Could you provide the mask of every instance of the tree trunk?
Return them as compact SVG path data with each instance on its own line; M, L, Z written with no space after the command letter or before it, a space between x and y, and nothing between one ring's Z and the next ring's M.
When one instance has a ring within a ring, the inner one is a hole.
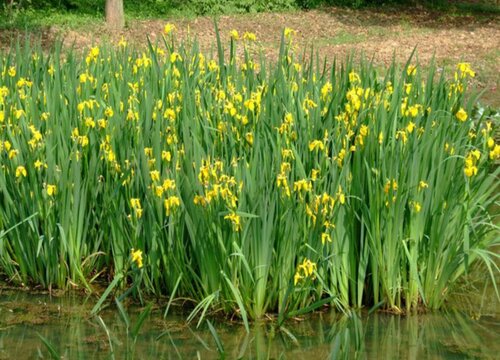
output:
M123 0L106 0L105 12L107 25L110 29L117 30L121 30L124 26L124 19Z

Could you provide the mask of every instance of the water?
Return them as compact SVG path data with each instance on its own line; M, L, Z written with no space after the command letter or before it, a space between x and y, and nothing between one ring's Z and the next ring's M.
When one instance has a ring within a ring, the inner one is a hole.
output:
M47 295L29 295L18 292L0 293L0 359L22 358L34 359L51 357L49 346L53 349L52 356L67 359L149 359L217 359L221 357L217 349L217 339L221 343L227 359L243 358L258 359L434 359L495 359L500 352L500 319L497 314L479 317L455 311L451 311L404 317L381 313L371 314L360 314L347 317L325 312L286 322L284 328L278 329L274 321L263 321L252 324L250 334L246 333L244 327L236 321L214 321L215 334L210 331L205 321L197 330L196 324L187 325L184 320L186 315L170 315L164 320L162 314L164 307L153 308L152 313L143 324L135 341L131 334L141 312L140 308L129 308L130 324L127 335L127 326L116 308L103 310L98 317L89 315L95 299L84 304L81 297L51 297ZM47 340L48 345L44 344L40 335Z

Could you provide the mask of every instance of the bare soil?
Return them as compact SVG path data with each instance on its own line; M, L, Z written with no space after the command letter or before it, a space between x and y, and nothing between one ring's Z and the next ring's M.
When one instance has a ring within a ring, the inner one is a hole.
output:
M484 90L483 102L496 107L500 107L500 97L498 93L500 66L500 17L496 15L451 15L422 8L353 10L332 7L319 10L222 16L217 19L222 39L229 40L229 30L235 29L241 34L248 30L257 34L259 50L271 61L277 57L282 30L287 26L297 31L295 42L298 49L309 52L311 47L330 62L335 58L342 59L353 53L372 59L378 67L386 67L394 59L399 62L405 62L416 48L418 61L425 67L434 57L439 67L451 67L461 61L470 62L478 74L474 82L477 89ZM207 16L193 19L164 19L130 20L124 31L114 32L107 30L104 24L76 30L69 30L55 26L36 32L41 35L43 46L50 47L58 37L64 37L66 46L84 48L101 41L118 42L122 36L132 45L140 47L146 44L146 37L150 38L153 43L161 38L164 25L169 22L175 24L179 39L197 38L203 51L215 50L215 33L214 20ZM9 45L21 32L3 30L0 34L0 48Z

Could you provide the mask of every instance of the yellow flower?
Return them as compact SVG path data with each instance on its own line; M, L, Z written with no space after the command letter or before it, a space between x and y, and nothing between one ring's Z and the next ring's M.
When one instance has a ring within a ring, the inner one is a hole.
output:
M415 75L417 71L417 69L415 65L409 65L407 69L407 75L410 76Z
M415 201L411 201L410 204L415 212L418 213L421 211L421 205L420 203Z
M43 167L47 168L48 167L47 164L44 163L38 159L37 159L34 164L35 169L39 170Z
M489 153L489 158L492 160L496 160L500 158L500 146L499 144L495 144L494 148Z
M410 93L412 88L412 84L411 83L409 84L405 84L405 92L408 96Z
M252 132L249 132L245 134L245 138L247 142L251 145L253 145L254 137Z
M24 110L20 109L14 111L14 116L15 114L16 119L20 119L22 117L20 116L25 116L26 114Z
M108 107L106 108L104 113L106 117L111 118L109 117L113 117L114 113L112 108L110 107Z
M141 208L141 206L140 199L136 198L132 198L131 200L130 198L130 203L131 207L135 209L137 208Z
M325 220L323 224L323 226L327 229L331 229L335 228L335 224L331 223L327 220Z
M378 137L378 141L381 146L383 144L384 136L383 132L380 132Z
M461 73L461 77L463 78L467 77L465 76L475 77L475 73L472 69L469 63L461 63L457 64L457 70Z
M170 61L171 63L175 63L177 61L182 61L182 58L179 53L175 52L172 52L170 56Z
M170 33L176 29L175 25L171 24L172 23L167 23L164 27L164 33L165 35L169 35Z
M174 210L180 206L180 199L176 196L171 196L164 200L164 206L166 211L166 215L169 216L172 214L173 210Z
M391 81L388 81L386 84L386 89L389 94L392 94L393 92L393 86Z
M415 127L415 123L414 123L411 121L410 121L407 126L406 128L407 132L411 134L414 131Z
M86 127L93 128L95 128L96 124L94 120L90 117L86 117L84 122Z
M15 174L16 178L22 177L26 177L27 176L27 172L24 166L18 166L16 169Z
M48 196L53 196L57 193L57 189L56 185L54 185L48 184L46 187L46 191Z
M249 111L254 112L255 108L255 101L252 99L248 99L244 101L244 105Z
M429 185L427 185L429 184L421 180L418 185L418 190L420 190L428 188Z
M208 204L206 199L203 196L199 195L195 195L194 200L193 198L193 203L196 205L206 206Z
M316 108L318 105L312 100L308 98L306 98L303 102L303 109L306 114L309 114L309 109L314 108Z
M385 184L384 188L384 192L387 194L391 188L391 182L392 184L392 189L393 191L397 191L398 189L398 184L394 178L392 181L388 179Z
M455 151L454 147L447 143L445 143L444 150L450 154L450 155L454 155Z
M407 135L406 130L400 130L396 131L396 139L401 139L404 145L406 143L408 139Z
M294 276L294 286L297 285L298 282L302 279L303 279L303 276L299 274L301 273L297 272L296 272Z
M336 194L338 199L341 204L345 204L345 194L343 192L341 185L339 185L338 190Z
M9 67L8 71L8 75L11 77L15 77L16 75L16 68L14 66L10 66L12 67Z
M100 53L99 47L94 47L89 50L88 55L87 55L85 60L87 65L90 65L91 62L96 62L98 55L99 57L99 51Z
M237 30L234 29L230 31L230 35L231 39L235 41L239 40L239 34Z
M312 169L311 175L311 179L312 181L316 181L318 177L318 176L320 173L320 169Z
M468 116L464 109L462 108L460 108L458 112L457 112L455 116L459 121L464 122L466 121Z
M169 162L171 161L172 157L170 152L165 150L163 151L162 152L162 160Z
M475 166L469 166L464 168L464 172L467 177L471 177L477 174L478 170L479 169Z
M153 155L153 151L152 147L146 147L145 146L144 151L145 156L150 157L154 156Z
M279 188L283 187L286 196L289 197L291 196L290 189L288 185L288 183L286 175L284 173L280 173L277 177L277 187Z
M314 140L309 143L309 151L311 152L315 150L320 150L320 151L324 150L325 147L323 141L321 140Z
M83 147L87 146L89 143L89 138L85 135L83 136L79 136L78 139L78 143Z
M245 32L243 36L244 41L245 40L252 41L256 41L257 38L256 37L255 33L249 32Z
M291 36L296 34L296 31L290 28L286 27L284 30L284 37L288 37L287 38L291 37Z
M19 150L15 149L13 149L9 151L9 159L14 159L17 155L18 153L19 155ZM6 150L7 150L7 146L5 146L5 143L7 143L7 140L4 144Z
M154 170L150 171L150 177L152 182L155 182L160 180L160 172L157 170Z
M475 149L475 150L470 151L467 155L464 160L465 164L464 169L464 173L467 177L471 177L477 174L478 171L477 164L481 156L481 152L479 150Z
M361 80L360 77L356 72L352 71L349 74L349 82L353 83L358 82L362 81Z
M118 43L118 46L124 48L127 46L127 42L124 38L123 35Z
M343 161L346 155L346 149L343 148L339 151L338 156L334 157L334 160L336 160L339 167L342 167Z
M224 217L225 220L230 220L232 224L233 228L234 231L238 232L241 228L241 220L240 216L233 212L225 216Z
M134 250L132 247L131 252L132 262L134 262L138 268L142 268L143 266L142 250Z
M332 242L332 240L330 234L326 233L322 233L321 236L321 240L323 245L327 242Z
M219 70L219 66L218 66L216 61L214 60L210 60L207 65L208 70L211 72L215 72Z
M97 58L99 54L100 50L99 47L94 47L90 49L90 51L89 55L93 58Z
M291 159L295 159L293 152L291 149L282 149L281 154L283 159L285 160L289 158Z
M328 82L325 83L321 89L321 97L323 100L327 100L326 99L331 92L332 94L333 88L332 83L328 81Z
M165 189L161 186L155 186L155 195L160 198L162 197L164 190Z
M303 261L303 263L299 265L299 269L303 270L303 274L307 277L307 276L311 276L316 269L317 267L316 263L315 263L310 260L306 258Z
M141 218L142 217L143 209L142 210L140 199L136 198L131 198L130 201L130 205L134 211L135 214L137 218Z
M312 184L311 182L304 179L303 180L299 180L294 182L294 184L293 188L294 192L299 192L303 191L308 192L312 190Z
M170 189L173 190L177 187L176 186L175 180L169 179L165 179L162 186L165 191L170 190Z
M361 125L359 133L362 137L366 137L368 135L369 131L369 130L368 126L367 126L363 124L364 125Z
M175 121L176 115L175 111L171 108L167 108L164 113L163 116L164 118L169 120L171 122Z
M414 118L418 116L419 110L422 107L419 105L413 105L408 108L408 110L406 110L405 115L408 116L408 115Z
M99 119L97 122L98 126L102 129L105 129L107 126L107 121L103 119Z

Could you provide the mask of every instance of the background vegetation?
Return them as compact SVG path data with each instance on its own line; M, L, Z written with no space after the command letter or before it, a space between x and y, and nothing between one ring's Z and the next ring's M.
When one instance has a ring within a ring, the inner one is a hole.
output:
M352 8L375 7L379 8L382 6L387 8L402 7L408 8L414 6L436 9L451 15L475 14L479 15L484 14L491 15L500 13L497 0L482 0L478 1L462 0L455 1L447 0L305 0L189 0L148 0L140 1L124 0L125 17L129 20L171 17L182 18L206 15L236 14L281 11L288 11L307 10L332 6L339 6ZM74 29L88 29L89 24L97 25L103 21L105 0L5 0L0 2L0 29L28 29L47 28L53 26L62 26Z
M176 14L181 13L185 15L200 15L230 13L241 13L299 9L310 9L322 6L345 6L357 8L364 6L397 5L421 5L447 7L461 6L465 2L459 1L433 0L185 0L146 0L142 1L124 0L125 11L131 16L155 16ZM4 10L10 8L40 10L54 10L75 12L91 14L103 14L105 0L13 0L6 0L4 6ZM493 11L498 8L498 4L493 0L485 0L474 4L476 9Z

